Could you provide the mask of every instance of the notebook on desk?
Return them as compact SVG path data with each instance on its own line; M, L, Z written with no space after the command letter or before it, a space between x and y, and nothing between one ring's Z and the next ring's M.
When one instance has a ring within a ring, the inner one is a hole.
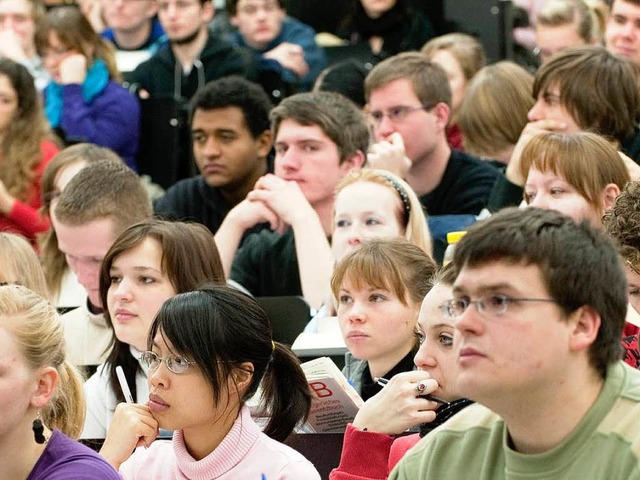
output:
M347 348L340 330L337 317L325 317L317 320L318 332L311 333L303 332L293 342L292 349L295 354L300 357L339 356L346 354Z

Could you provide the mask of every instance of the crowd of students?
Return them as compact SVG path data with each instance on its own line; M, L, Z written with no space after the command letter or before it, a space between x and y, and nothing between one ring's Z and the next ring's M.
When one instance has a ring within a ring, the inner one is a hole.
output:
M532 31L515 34L539 54L536 72L507 60L488 65L480 43L463 32L437 36L421 10L409 0L355 0L332 40L367 55L330 67L312 28L289 16L280 0L228 0L222 13L209 0L104 0L48 9L32 0L0 0L0 279L0 409L0 478L115 478L320 478L314 465L282 442L307 420L313 395L291 349L274 339L267 316L252 296L302 296L315 314L306 331L315 332L318 318L336 316L348 351L343 372L366 402L346 431L341 459L331 479L413 478L601 478L640 479L640 353L640 233L636 218L640 209L640 2L615 0L609 6L581 0L554 0L520 5L532 9ZM446 232L469 227L447 266L442 267ZM98 454L73 440L78 438L105 440Z

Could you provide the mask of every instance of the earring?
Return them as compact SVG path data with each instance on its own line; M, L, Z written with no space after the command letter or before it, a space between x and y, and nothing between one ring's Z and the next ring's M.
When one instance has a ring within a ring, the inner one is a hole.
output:
M40 418L40 413L38 410L36 419L33 421L32 428L34 434L34 438L37 444L41 444L45 443L46 439L43 433L44 431L44 427L42 422Z

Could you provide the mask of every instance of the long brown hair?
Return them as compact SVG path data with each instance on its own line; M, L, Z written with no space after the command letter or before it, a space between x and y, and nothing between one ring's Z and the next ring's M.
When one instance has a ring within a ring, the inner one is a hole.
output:
M225 279L222 265L213 235L204 225L196 223L172 222L157 220L149 220L132 225L119 236L106 254L102 265L100 277L100 293L102 305L108 305L107 295L111 282L110 269L117 257L141 244L148 238L156 240L160 246L162 253L161 269L168 277L176 293L188 292L207 282L225 284ZM135 399L135 373L140 368L137 360L131 354L129 345L117 339L114 334L112 342L113 347L106 362L112 389L119 401L125 401L114 369L121 364ZM113 328L109 312L107 308L104 314L108 324Z
M25 67L11 60L2 58L0 62L0 76L5 76L17 94L17 109L10 122L2 140L0 155L0 178L11 195L22 201L30 201L26 197L30 186L36 177L36 167L42 159L41 142L51 135L43 113L39 96L35 87L33 78Z

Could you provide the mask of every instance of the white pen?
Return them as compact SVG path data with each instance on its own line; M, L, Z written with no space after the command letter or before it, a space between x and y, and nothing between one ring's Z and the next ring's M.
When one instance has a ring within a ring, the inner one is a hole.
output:
M122 391L124 396L127 403L134 403L134 401L123 370L121 366L116 366L116 372L120 385Z
M134 401L129 387L123 370L121 366L116 366L116 372L120 385L122 391L125 398L126 402L131 404L135 402ZM146 449L149 447L144 444L144 448Z

